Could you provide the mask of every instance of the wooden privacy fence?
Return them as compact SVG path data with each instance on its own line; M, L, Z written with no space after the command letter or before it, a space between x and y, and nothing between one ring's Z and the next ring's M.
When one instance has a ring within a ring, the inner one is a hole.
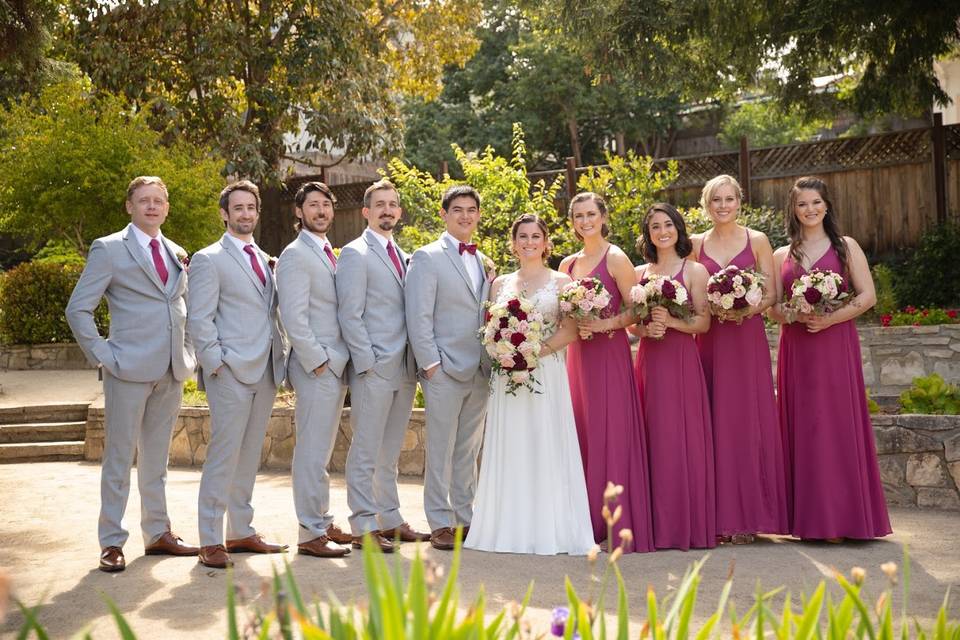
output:
M853 236L871 253L881 253L915 246L924 231L946 219L960 220L960 125L943 126L937 113L932 126L875 135L753 149L742 139L739 151L660 159L656 163L664 167L669 160L677 160L679 176L663 193L664 199L680 206L693 206L698 202L703 184L712 177L725 173L738 177L745 191L745 200L753 205L766 205L781 210L785 208L790 187L799 176L817 175L826 181L844 233ZM370 182L331 186L338 199L336 222L331 237L337 247L361 234L365 222L360 213L363 192ZM564 211L571 196L576 193L576 180L590 167L576 167L569 158L565 170L531 172L531 180L551 181L562 174L564 185L556 205ZM288 183L291 195L302 182L316 177L297 177Z

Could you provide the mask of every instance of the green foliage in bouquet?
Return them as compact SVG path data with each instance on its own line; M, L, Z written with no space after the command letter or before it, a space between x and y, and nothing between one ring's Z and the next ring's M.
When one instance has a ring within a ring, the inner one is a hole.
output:
M536 214L546 222L554 245L553 256L561 256L573 251L573 235L564 217L556 208L555 201L562 183L562 175L547 184L542 179L532 184L526 173L526 150L522 129L519 124L513 124L512 156L508 158L496 155L491 147L478 154L465 152L457 145L451 146L464 172L464 180L454 180L448 174L439 180L428 172L407 164L398 158L391 159L385 174L396 184L405 214L405 221L398 235L398 243L409 252L438 238L446 226L439 215L442 194L450 185L467 183L477 189L481 197L481 217L475 239L481 251L492 259L501 272L515 263L510 250L510 228L515 218L527 213Z
M635 154L633 150L628 150L626 157L606 154L606 166L590 167L577 181L577 191L590 191L600 194L607 203L609 213L610 241L625 251L635 263L646 262L635 248L637 238L642 235L642 221L647 209L656 202L662 199L661 192L677 179L679 174L677 161L669 161L663 169L656 168L654 158Z
M64 310L83 269L82 265L51 261L29 262L19 265L0 276L0 341L16 344L33 344L73 342L73 336L64 316ZM102 300L94 315L100 332L106 334L109 324L109 319L106 302Z
M903 413L946 415L955 415L960 414L960 389L955 385L946 383L940 375L935 373L928 376L914 378L911 388L901 394L899 400Z

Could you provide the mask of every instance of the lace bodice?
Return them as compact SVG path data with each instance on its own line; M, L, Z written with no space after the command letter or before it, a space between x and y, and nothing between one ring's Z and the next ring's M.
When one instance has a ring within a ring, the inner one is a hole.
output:
M496 303L504 303L511 298L520 295L531 301L543 316L545 325L544 340L552 335L557 329L559 314L558 288L556 278L552 276L548 282L534 292L521 292L519 286L519 276L514 272L508 276L498 292Z

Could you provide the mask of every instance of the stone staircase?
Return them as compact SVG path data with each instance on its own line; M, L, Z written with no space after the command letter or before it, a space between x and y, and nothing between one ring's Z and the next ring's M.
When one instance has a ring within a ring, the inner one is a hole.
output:
M0 408L0 463L83 460L85 432L88 404L82 403L72 403Z

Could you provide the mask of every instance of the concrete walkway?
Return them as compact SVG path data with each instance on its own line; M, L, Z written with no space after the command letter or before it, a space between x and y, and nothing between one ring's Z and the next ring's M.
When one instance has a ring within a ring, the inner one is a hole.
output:
M102 384L98 379L97 370L0 370L0 408L19 406L41 405L51 403L98 403L102 407Z
M126 547L128 567L124 573L108 574L96 570L98 551L96 533L99 499L97 464L59 462L0 466L0 564L12 578L15 596L27 604L46 603L39 615L53 638L66 638L88 627L97 639L119 637L100 594L106 594L118 604L141 639L222 638L225 634L225 572L203 568L192 558L143 557L135 477L127 520L133 527ZM910 545L913 569L910 611L928 621L938 608L949 585L960 586L960 517L955 513L897 509L891 513L896 534L883 541L829 545L806 544L783 538L764 538L750 547L725 546L711 552L705 571L696 613L701 621L711 613L731 564L735 563L734 599L741 614L750 606L757 580L766 588L787 584L797 602L800 591L810 593L821 579L829 579L831 566L848 572L852 566L863 566L868 572L868 592L874 599L885 584L879 564L901 560L904 545ZM521 599L531 579L535 584L529 617L535 631L546 632L550 609L564 603L563 579L568 574L582 594L590 591L590 567L585 558L515 556L466 551L463 556L461 605L464 609L483 583L488 599L488 611L497 612L509 601ZM705 553L670 551L624 557L620 564L628 584L631 619L638 627L644 619L646 586L653 585L660 599L676 586L686 567ZM334 592L342 602L358 602L364 598L362 563L358 555L334 561L295 556L289 557L303 592L312 599ZM295 544L297 531L289 474L270 473L259 476L255 495L256 527L269 538ZM196 542L196 502L200 472L194 469L172 469L168 481L168 499L174 530L189 541ZM256 597L279 557L237 555L236 579L247 599ZM422 507L422 484L409 478L400 487L406 518L418 529L426 528ZM342 477L333 480L333 509L342 524L347 513ZM0 637L16 630L23 619L14 612L0 627ZM450 555L425 548L424 555L448 566ZM415 551L408 543L399 554L405 568ZM960 618L960 593L951 604L952 615Z

